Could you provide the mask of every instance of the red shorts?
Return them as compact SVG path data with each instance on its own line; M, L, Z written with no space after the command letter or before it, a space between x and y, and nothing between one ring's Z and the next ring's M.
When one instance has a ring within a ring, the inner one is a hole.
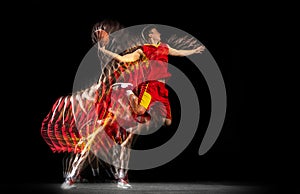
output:
M165 83L158 81L153 81L147 81L142 83L133 91L138 97L139 101L139 105L143 106L147 111L153 107L154 109L155 102L161 102L156 104L159 106L155 106L155 110L157 108L159 114L163 116L168 119L171 119L171 109L169 100L168 95L168 91L166 87L165 88Z

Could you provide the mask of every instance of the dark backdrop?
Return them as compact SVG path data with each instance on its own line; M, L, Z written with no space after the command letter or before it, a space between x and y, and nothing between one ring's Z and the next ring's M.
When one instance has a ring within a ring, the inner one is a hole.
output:
M198 150L204 133L208 115L204 114L201 118L204 124L197 132L193 140L182 154L169 163L155 169L130 172L131 179L149 181L230 181L260 184L274 184L282 172L277 156L280 149L276 144L280 135L270 122L268 99L264 96L265 90L263 79L262 72L258 70L260 60L254 60L256 51L249 48L255 43L256 30L252 28L252 20L247 17L249 12L242 6L237 9L232 8L222 9L223 4L217 7L205 5L194 6L190 4L165 7L157 6L158 10L126 8L121 6L119 11L115 7L98 3L81 3L73 4L46 3L31 1L23 5L11 6L11 11L5 16L9 18L5 22L8 26L3 30L10 35L7 39L9 54L3 73L7 76L3 82L3 86L6 90L3 94L3 102L6 112L3 120L4 144L1 165L5 172L1 177L8 182L16 177L22 177L14 181L33 183L38 182L62 182L62 154L53 154L40 135L41 122L59 96L67 95L72 92L72 86L77 69L81 61L92 45L90 34L93 24L104 19L115 19L125 26L151 23L169 25L183 30L198 38L210 52L216 61L223 75L227 90L228 106L225 122L221 133L213 147L203 156L198 156ZM206 84L196 68L182 68L187 73L194 84ZM209 112L209 97L205 86L202 91L197 91L201 98L201 111ZM171 59L175 63L189 63L184 59ZM164 135L170 135L167 131Z

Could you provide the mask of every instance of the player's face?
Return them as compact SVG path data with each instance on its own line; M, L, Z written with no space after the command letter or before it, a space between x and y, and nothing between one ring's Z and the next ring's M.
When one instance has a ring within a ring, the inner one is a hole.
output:
M151 31L151 35L152 39L156 41L160 41L162 39L160 37L161 35L156 28L153 28Z

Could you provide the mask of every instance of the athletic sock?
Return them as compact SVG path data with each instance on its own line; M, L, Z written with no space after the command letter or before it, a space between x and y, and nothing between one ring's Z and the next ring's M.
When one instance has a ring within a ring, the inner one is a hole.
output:
M124 170L125 169L120 169L119 176L120 179L123 179L125 177Z
M99 168L94 169L93 167L92 170L93 176L96 176L100 174L99 169Z

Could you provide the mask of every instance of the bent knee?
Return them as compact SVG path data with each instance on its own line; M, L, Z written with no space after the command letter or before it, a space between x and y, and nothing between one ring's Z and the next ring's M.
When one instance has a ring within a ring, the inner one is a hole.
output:
M146 111L146 110L143 106L139 106L136 110L136 113L139 115L143 115Z
M172 122L172 120L170 119L165 119L165 124L166 126L170 126Z

